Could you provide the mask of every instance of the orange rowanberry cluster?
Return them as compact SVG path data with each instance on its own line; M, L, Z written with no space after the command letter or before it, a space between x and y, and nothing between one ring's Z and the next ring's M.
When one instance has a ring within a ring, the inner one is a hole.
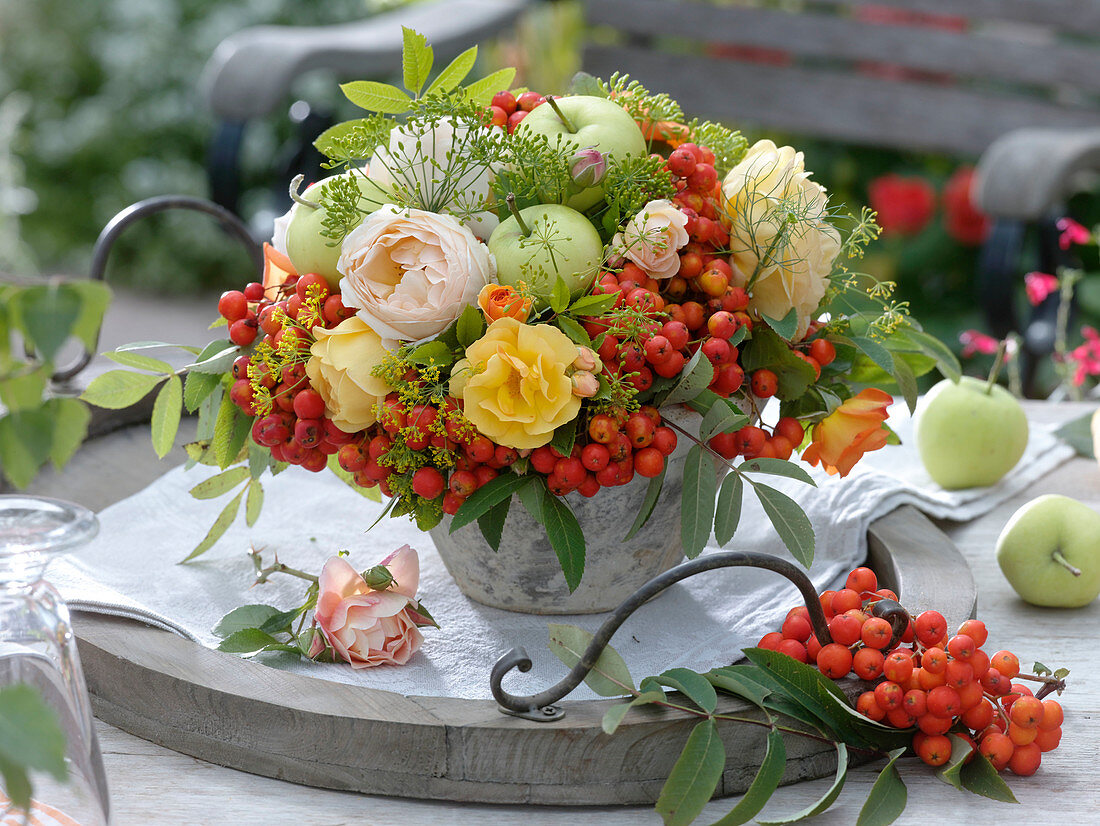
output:
M832 642L822 646L814 634L807 609L802 606L790 610L780 632L766 633L757 646L784 653L802 662L815 663L824 675L836 680L851 674L874 685L857 697L856 709L868 718L901 729L916 728L911 747L927 765L943 766L951 757L952 743L948 734L958 735L987 757L997 770L1008 768L1018 775L1032 775L1039 767L1042 753L1055 749L1061 740L1062 707L1054 700L1034 696L1027 686L1012 680L1020 675L1019 659L1008 650L989 655L981 648L988 638L984 622L967 619L953 636L948 635L946 620L936 611L923 611L898 635L889 621L871 614L875 602L898 599L889 589L879 589L875 572L863 567L852 570L842 590L823 592L821 600Z

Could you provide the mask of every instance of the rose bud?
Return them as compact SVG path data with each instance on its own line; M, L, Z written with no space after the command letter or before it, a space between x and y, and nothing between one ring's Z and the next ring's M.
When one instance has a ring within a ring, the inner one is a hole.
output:
M572 178L579 187L591 187L601 182L606 173L607 165L606 157L595 147L588 147L577 152L572 159Z
M599 390L599 382L596 376L590 372L581 370L574 373L571 378L573 395L582 398L589 398L594 396Z
M578 353L577 358L571 363L577 370L599 373L602 369L602 363L600 358L596 352L590 348L585 346L577 346Z

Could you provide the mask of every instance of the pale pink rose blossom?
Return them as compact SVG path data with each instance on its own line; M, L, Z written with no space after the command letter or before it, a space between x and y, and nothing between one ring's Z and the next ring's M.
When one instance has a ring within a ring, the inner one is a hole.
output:
M657 200L647 203L641 210L613 240L611 245L612 259L621 256L632 261L654 279L667 279L677 274L680 266L678 251L688 243L689 237L686 228L688 217L669 200Z

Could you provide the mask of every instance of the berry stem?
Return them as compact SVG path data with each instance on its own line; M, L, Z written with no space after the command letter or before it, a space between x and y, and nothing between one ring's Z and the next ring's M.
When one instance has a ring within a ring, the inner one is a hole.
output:
M998 348L994 357L994 361L986 384L984 388L984 392L987 396L991 393L1004 362L1007 349L1007 338L1000 341Z
M514 193L510 192L506 197L506 202L509 210L515 219L520 229L523 236L527 237L531 235L531 230L528 225L524 221L516 204L516 199Z
M1080 577L1082 574L1081 570L1069 563L1059 550L1055 550L1052 556L1053 560L1062 566L1071 573L1074 577Z
M578 131L561 109L557 103L555 96L551 95L546 95L546 101L558 116L569 132L574 134Z
M1042 699L1051 693L1056 691L1060 693L1066 689L1066 684L1064 679L1048 676L1042 676L1026 674L1021 673L1017 675L1015 679L1025 680L1043 683L1043 685L1035 695L1036 699Z

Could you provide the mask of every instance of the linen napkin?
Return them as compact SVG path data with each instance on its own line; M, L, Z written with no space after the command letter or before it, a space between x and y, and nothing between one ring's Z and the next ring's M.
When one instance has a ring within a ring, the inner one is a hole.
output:
M251 589L255 577L248 548L263 548L267 563L275 553L291 567L318 572L326 559L343 548L350 552L349 561L360 571L405 542L420 551L421 567L420 597L443 627L424 630L425 644L406 666L354 670L344 665L277 661L278 666L315 677L413 695L490 698L488 675L495 660L514 645L524 645L536 663L530 673L509 675L504 687L515 693L537 693L560 679L567 670L547 649L549 623L570 623L595 632L605 616L532 617L482 606L465 598L449 577L429 538L404 519L387 519L365 532L382 509L328 474L311 474L294 467L264 482L265 504L258 522L249 530L241 516L212 550L190 563L178 564L205 534L223 506L222 500L194 500L187 491L215 471L200 466L188 472L178 467L137 494L102 511L100 535L87 547L55 563L48 574L73 609L126 616L179 633L209 647L218 645L212 629L225 613L244 603L266 603L284 609L299 603L305 582L283 575ZM810 576L819 590L835 586L866 554L866 530L872 521L903 504L912 504L935 517L968 520L988 511L1074 455L1048 428L1033 425L1027 453L1009 476L990 488L948 492L930 482L911 443L911 423L904 408L892 410L890 422L904 442L866 455L847 479L833 478L811 467L817 488L781 477L768 477L767 483L799 501L815 527L816 553ZM736 661L741 651L778 626L787 610L801 599L785 579L767 571L741 568L707 572L682 582L637 611L611 640L638 679L676 666L702 670ZM747 491L740 526L729 547L788 556L754 496ZM583 685L570 699L594 696Z

